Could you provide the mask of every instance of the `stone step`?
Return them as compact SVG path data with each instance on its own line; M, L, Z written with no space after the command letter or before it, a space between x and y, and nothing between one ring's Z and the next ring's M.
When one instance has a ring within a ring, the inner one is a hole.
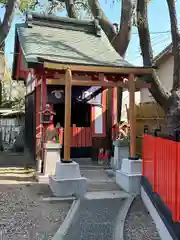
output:
M114 182L112 181L107 182L109 181L95 181L87 180L88 184L88 192L97 191L109 191L120 190L119 186Z

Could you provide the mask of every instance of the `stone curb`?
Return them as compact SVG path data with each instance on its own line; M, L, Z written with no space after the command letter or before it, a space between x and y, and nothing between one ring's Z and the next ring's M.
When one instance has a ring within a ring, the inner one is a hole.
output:
M52 240L61 240L65 239L66 233L67 235L68 230L72 223L75 217L75 216L79 209L80 203L80 199L76 200L74 200L70 208L64 221L61 225L60 227L53 237Z
M131 206L135 198L134 196L130 196L124 204L124 206L120 210L118 214L116 224L114 236L114 240L124 240L124 230L125 220Z

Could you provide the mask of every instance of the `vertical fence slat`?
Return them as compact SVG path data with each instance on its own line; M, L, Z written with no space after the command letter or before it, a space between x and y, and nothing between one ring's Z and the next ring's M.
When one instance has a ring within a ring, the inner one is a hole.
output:
M177 183L176 190L177 190L176 195L176 205L177 203L176 210L176 221L180 222L180 144L178 141L177 146L177 172L176 179Z
M154 185L154 154L154 150L155 144L154 137L149 135L145 134L143 140L143 175L148 179L152 186Z

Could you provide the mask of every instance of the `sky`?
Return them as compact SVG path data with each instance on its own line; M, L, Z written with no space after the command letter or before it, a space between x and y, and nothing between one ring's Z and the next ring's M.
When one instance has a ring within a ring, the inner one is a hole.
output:
M165 0L152 0L148 7L148 12L149 24L154 55L155 56L167 46L171 42L170 25L168 10L167 5ZM133 27L132 38L126 55L126 59L133 64L137 66L142 64L142 59L140 54L140 50L138 36L136 27ZM103 8L106 15L112 23L120 23L120 15L121 9L120 5L121 5L119 0L115 0L115 4L111 4L112 1L108 0L100 0L102 8ZM22 20L19 15L15 16L15 17L8 36L5 42L5 53L8 58L8 65L11 69L13 58L14 46L14 42L15 24L21 22ZM176 1L176 5L178 21L180 27L180 1ZM3 8L0 8L0 16L2 20L4 13ZM64 12L59 15L65 16Z

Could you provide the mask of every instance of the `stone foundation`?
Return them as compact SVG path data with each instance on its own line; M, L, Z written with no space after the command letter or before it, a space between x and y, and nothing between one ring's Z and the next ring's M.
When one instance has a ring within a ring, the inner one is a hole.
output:
M56 171L55 175L53 175L49 176L49 184L51 189L53 193L56 197L69 197L74 196L79 197L84 196L84 195L87 191L87 183L86 178L82 177L80 173L79 164L75 162L67 163L57 162L56 165Z
M142 173L142 160L138 159L140 160L123 159L122 164L121 170L117 170L116 173L116 182L121 188L127 192L135 195L139 195L140 193L140 184Z

